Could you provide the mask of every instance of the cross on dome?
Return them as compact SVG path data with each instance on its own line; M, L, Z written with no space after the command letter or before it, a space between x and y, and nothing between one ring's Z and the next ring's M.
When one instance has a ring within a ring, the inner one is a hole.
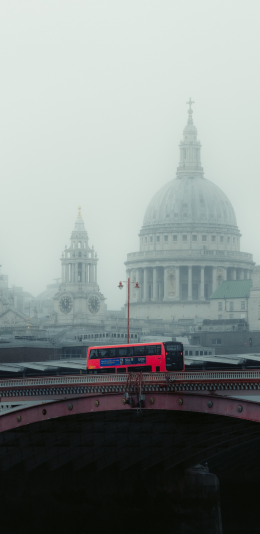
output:
M189 105L189 111L187 112L192 111L191 108L192 104L196 103L190 99L192 98L190 98L188 102L185 103Z
M81 217L81 206L78 206L78 217Z

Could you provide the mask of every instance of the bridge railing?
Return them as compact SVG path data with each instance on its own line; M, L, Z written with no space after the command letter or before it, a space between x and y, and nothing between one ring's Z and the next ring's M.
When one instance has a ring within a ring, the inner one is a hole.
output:
M100 375L60 376L46 377L24 378L0 380L0 391L5 388L26 387L26 388L43 386L48 387L59 385L63 386L70 385L88 385L90 386L112 384L113 385L127 384L130 378L134 381L140 377L140 373L133 373L124 375L116 374ZM260 381L260 369L258 370L214 371L175 372L161 373L141 373L141 379L143 384L161 384L165 385L167 381L170 383L204 383L214 381L228 382L233 381Z

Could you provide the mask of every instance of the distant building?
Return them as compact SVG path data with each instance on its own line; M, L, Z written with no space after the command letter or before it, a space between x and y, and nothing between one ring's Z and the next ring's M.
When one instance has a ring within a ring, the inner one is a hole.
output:
M209 319L219 320L238 319L245 319L248 324L249 317L249 303L252 280L238 280L234 281L225 281L220 284L214 293L210 296L210 314Z
M37 320L34 313L33 296L29 293L24 291L22 287L13 286L12 288L8 288L8 276L0 273L0 335L4 332L12 333L18 330L32 328Z
M64 326L74 326L98 324L105 319L106 309L105 302L105 298L100 291L97 280L97 268L98 258L93 246L90 248L88 242L88 234L85 229L84 222L81 215L81 208L79 208L78 216L76 220L74 228L71 235L69 248L66 246L61 258L62 276L58 292L54 295L54 311L48 323Z
M244 320L248 327L249 331L260 331L260 266L256 266L251 275L251 280L224 281L216 290L212 295L210 299L210 320L214 321L227 320Z
M38 317L45 317L49 316L53 314L54 306L54 297L59 290L61 278L57 279L55 283L46 285L46 290L41 293L36 297L34 301L34 305L37 309Z
M177 171L177 177L165 185L157 192L148 205L140 233L140 251L128 254L126 263L127 275L134 281L138 281L141 289L137 291L131 286L131 317L141 319L159 319L177 322L181 320L191 321L210 317L210 297L222 282L228 280L245 280L250 279L254 265L252 254L240 252L240 234L234 210L228 198L215 184L204 178L200 155L201 145L197 138L197 130L193 123L191 104L189 100L188 121L183 133L183 139L180 144L180 162Z
M5 298L8 294L8 276L1 273L0 274L0 297L4 297Z

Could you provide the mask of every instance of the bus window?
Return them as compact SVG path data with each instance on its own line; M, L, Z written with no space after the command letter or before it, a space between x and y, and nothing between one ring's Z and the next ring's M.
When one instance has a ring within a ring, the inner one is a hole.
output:
M119 357L123 357L127 356L127 351L128 353L127 347L122 348L124 347L118 349L118 355Z
M160 355L161 353L161 347L160 345L156 345L154 346L150 345L149 347L149 344L146 348L146 354L149 355Z
M178 343L165 343L165 345L166 351L170 352L175 351L181 351L182 349L182 345Z
M145 346L139 345L141 346L134 346L133 349L134 356L145 356L146 352L146 346Z
M108 349L99 349L98 352L98 357L101 359L105 358L109 358L110 356L110 350Z
M115 348L110 348L109 351L109 356L110 358L114 358L116 357L118 353L117 354L117 349Z
M98 359L98 351L96 350L91 350L90 352L89 359Z
M134 350L133 346L129 346L128 348L128 352L127 353L128 357L130 357L134 355Z

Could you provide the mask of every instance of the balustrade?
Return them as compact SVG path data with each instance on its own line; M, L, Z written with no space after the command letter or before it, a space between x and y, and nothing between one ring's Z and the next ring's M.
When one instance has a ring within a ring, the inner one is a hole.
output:
M157 373L142 373L142 383L147 384L156 382L166 386L167 383L190 384L202 384L216 382L220 385L228 383L233 383L240 386L240 382L249 387L251 382L256 383L260 386L260 370L241 370L201 371ZM60 376L11 379L0 380L0 390L2 397L5 389L10 388L18 389L22 387L32 389L35 387L45 386L50 387L59 385L60 386L78 384L85 385L126 383L129 378L129 374L123 375L118 374L110 375L102 375Z
M176 258L183 257L192 257L211 256L218 255L218 258L222 257L224 258L227 256L232 256L232 258L239 260L246 259L249 261L253 261L253 255L249 253L245 253L236 251L206 250L194 250L190 249L188 250L163 250L141 251L127 254L127 261L131 261L131 259L139 258L139 260L144 258L159 257L172 257Z

